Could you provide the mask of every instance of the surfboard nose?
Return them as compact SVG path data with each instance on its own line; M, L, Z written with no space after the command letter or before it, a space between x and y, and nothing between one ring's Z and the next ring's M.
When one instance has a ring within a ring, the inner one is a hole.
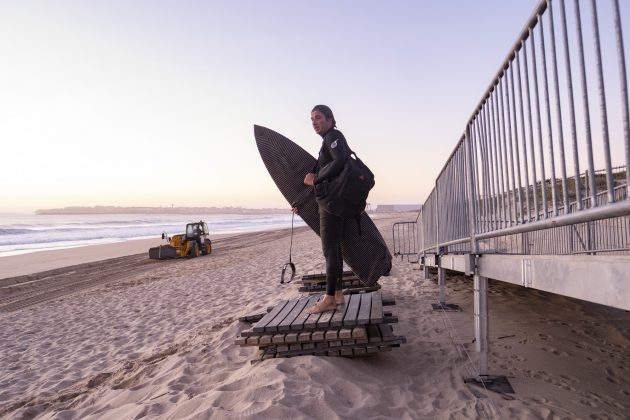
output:
M265 127L257 125L254 125L254 133L256 137L264 135L264 133L269 131L270 130Z

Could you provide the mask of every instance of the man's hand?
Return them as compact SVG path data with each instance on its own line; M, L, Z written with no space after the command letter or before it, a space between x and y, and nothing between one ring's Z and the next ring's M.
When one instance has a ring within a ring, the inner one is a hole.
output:
M311 173L307 173L304 179L304 183L305 185L314 186L314 183L317 178L317 174Z

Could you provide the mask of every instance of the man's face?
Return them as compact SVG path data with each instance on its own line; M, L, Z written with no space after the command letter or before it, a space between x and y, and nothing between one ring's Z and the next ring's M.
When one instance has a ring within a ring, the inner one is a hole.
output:
M332 119L328 120L322 112L316 110L311 113L311 117L312 125L314 129L317 134L321 135L327 132L332 126Z

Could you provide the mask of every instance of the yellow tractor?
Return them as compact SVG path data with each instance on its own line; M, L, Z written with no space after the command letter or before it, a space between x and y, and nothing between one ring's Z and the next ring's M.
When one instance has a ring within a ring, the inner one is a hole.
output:
M206 222L201 221L187 224L185 234L179 234L168 237L164 232L161 238L167 240L169 244L155 247L149 249L149 257L152 259L166 259L186 257L196 257L200 255L206 255L211 253L212 249L211 241L208 237L209 233Z

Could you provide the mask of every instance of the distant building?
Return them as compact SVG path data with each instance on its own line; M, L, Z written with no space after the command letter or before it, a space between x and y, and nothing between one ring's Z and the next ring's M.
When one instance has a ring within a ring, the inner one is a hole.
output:
M417 212L422 208L422 204L401 204L397 205L377 205L375 212L380 213L403 212Z

